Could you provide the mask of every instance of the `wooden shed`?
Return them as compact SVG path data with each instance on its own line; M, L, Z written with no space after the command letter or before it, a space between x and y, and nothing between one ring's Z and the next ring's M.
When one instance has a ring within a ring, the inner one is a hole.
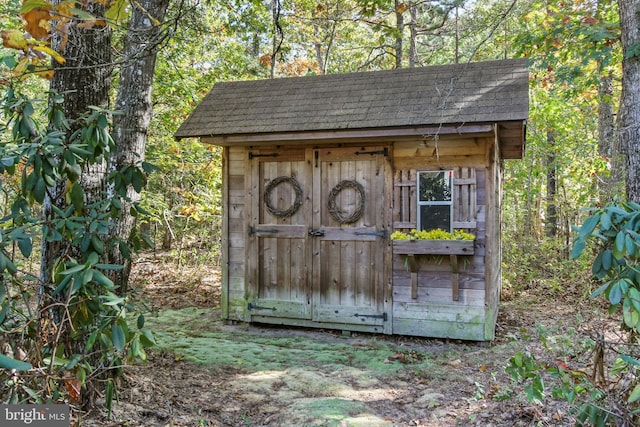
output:
M504 159L519 159L523 156L528 105L528 73L525 60L518 59L385 71L222 83L216 84L176 133L176 138L197 137L208 143L223 147L222 317L230 320L392 334L477 340L493 340L501 286L501 181ZM473 241L391 241L392 232L415 229L461 229L476 235Z

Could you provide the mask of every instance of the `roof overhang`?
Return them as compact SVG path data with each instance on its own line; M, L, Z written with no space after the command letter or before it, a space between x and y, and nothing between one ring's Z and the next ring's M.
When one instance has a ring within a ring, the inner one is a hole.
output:
M524 152L525 121L520 121L508 122L455 125L427 126L392 128L330 130L316 131L219 135L204 135L198 136L202 142L214 145L225 146L295 145L302 143L322 145L323 144L373 142L397 141L414 139L433 138L438 136L449 137L459 135L468 137L493 135L496 129L503 159L521 159Z
M498 123L497 130L498 138L500 145L501 158L505 159L522 159L524 155L526 146L526 120L522 121L516 122L502 122Z

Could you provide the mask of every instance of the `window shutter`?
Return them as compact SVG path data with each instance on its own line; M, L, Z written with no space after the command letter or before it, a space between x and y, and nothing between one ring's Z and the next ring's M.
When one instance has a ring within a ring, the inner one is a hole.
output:
M454 206L453 229L473 230L477 228L477 174L475 168L455 168L454 173L454 179L453 183L454 191ZM394 208L393 218L394 222L394 230L409 230L417 227L417 171L413 169L396 170L394 177L394 192L393 196Z
M454 217L453 228L469 230L477 228L476 218L477 210L476 190L477 186L476 175L476 170L473 168L460 168L455 171L455 177L453 182L454 188Z

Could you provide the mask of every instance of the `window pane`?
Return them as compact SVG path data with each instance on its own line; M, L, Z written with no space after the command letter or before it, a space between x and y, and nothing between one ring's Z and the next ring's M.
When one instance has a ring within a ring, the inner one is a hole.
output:
M421 202L426 201L451 201L451 171L440 171L438 172L421 172L419 175L419 199Z
M422 230L442 229L446 231L451 231L451 205L423 205L418 208L420 208L420 225Z

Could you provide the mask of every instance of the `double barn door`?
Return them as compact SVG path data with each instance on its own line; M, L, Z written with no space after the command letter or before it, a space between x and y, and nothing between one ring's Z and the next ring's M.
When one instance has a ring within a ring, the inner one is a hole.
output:
M248 308L252 318L270 318L291 319L287 322L305 324L315 322L386 327L388 318L385 309L385 294L390 281L387 277L389 251L387 198L389 193L390 173L387 148L383 147L349 148L254 150L249 153L250 171L250 203L247 276L249 283Z

